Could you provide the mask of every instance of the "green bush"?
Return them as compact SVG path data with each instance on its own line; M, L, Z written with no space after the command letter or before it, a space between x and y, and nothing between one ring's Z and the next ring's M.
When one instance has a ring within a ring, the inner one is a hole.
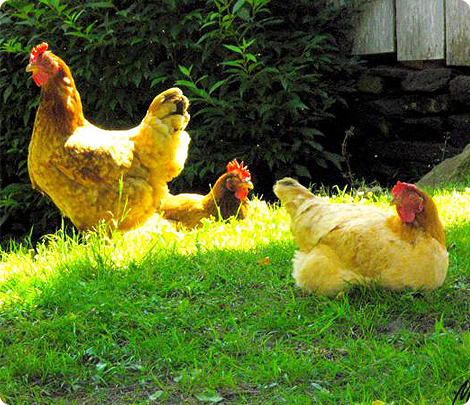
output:
M227 161L236 157L246 162L252 170L254 177L269 170L271 178L255 184L259 194L271 189L273 178L289 175L311 180L316 166L341 170L341 159L322 132L326 122L333 122L335 107L344 102L342 96L357 62L344 56L339 43L345 36L352 7L340 9L325 5L323 1L298 0L294 2L275 0L173 0L142 2L125 1L41 0L36 2L9 0L0 9L0 97L4 105L0 119L0 224L2 235L28 233L33 223L38 234L52 231L61 223L58 211L47 199L31 189L26 165L27 149L39 100L39 91L25 70L30 49L42 40L48 42L51 49L65 60L71 68L83 101L85 115L94 123L108 129L134 127L144 115L153 97L159 92L176 84L184 90L191 102L189 131L192 138L189 157L184 172L171 186L174 191L206 190L224 170Z

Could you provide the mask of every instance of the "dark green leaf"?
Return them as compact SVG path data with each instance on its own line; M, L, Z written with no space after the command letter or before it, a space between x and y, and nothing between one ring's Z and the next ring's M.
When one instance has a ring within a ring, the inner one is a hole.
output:
M241 19L245 21L249 20L250 16L250 12L248 8L244 7L242 8L241 8L237 14Z
M175 85L178 86L182 86L194 89L197 89L197 86L192 82L185 80L177 80L176 82L175 80Z
M151 87L155 87L155 85L163 82L167 80L167 77L163 76L159 77L156 77L151 80Z
M243 54L243 50L240 47L232 45L224 44L223 46L228 49L234 52L241 54Z
M256 55L254 55L250 53L245 53L244 55L246 59L256 62L257 62L257 60L255 56Z
M233 14L237 14L237 13L243 6L245 2L245 0L238 0L234 5L232 11Z
M136 87L140 87L139 86L142 80L142 74L140 70L137 70L134 74L132 80L133 78L133 83L134 83Z
M306 177L310 178L311 176L309 171L306 167L302 165L294 164L295 171L298 176Z
M239 67L243 67L243 60L237 60L235 61L226 61L221 63L221 65L226 66L232 66Z
M13 90L13 86L11 85L7 87L6 88L4 91L3 98L4 104L7 101L11 94Z
M85 6L93 9L100 8L114 8L112 1L103 1L99 2L89 2L85 3Z
M224 79L217 82L213 85L209 91L209 94L211 94L218 88L226 83L228 79Z
M190 77L191 75L192 65L189 69L184 66L180 65L178 67L181 72L182 73L186 76Z

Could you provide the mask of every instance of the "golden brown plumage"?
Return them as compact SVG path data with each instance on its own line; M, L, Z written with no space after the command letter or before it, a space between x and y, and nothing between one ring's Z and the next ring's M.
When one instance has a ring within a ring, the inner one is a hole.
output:
M227 172L220 176L212 189L207 195L189 194L169 195L163 199L160 208L163 217L176 222L188 228L192 228L200 225L203 218L219 218L219 211L221 219L227 219L232 216L236 216L237 220L246 218L248 209L248 203L247 198L248 190L253 188L249 171L243 165L243 161L240 166L237 161L232 161L227 166Z
M445 247L444 230L439 218L436 206L427 194L413 185L398 182L392 191L399 216L387 212L374 207L356 204L333 204L318 198L295 180L286 177L275 184L274 190L291 217L291 229L296 243L299 248L293 259L293 275L298 285L309 292L330 295L344 290L350 285L367 283L373 280L383 287L398 290L406 288L432 290L443 284L448 266L448 254Z
M48 195L64 214L81 230L90 228L102 221L113 221L119 229L126 230L137 226L154 213L161 200L168 192L167 183L182 171L187 155L189 136L184 130L189 121L188 100L178 88L172 88L155 97L140 125L132 129L123 131L109 131L98 128L86 120L83 114L81 100L69 68L65 62L48 50L44 42L33 49L27 71L32 71L34 80L41 88L41 100L37 113L29 149L28 164L29 173L33 187Z

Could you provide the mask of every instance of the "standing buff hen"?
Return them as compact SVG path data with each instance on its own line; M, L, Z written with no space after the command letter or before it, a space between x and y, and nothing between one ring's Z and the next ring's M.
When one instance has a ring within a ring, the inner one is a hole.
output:
M88 229L103 221L111 222L122 231L136 227L154 213L161 200L168 192L167 183L182 171L187 155L190 138L184 130L189 121L188 100L178 88L172 88L154 98L141 124L133 129L121 131L107 131L94 126L84 118L81 101L69 68L64 61L49 51L45 42L32 49L27 71L31 72L35 83L41 87L41 100L37 113L32 138L29 146L28 167L32 186L50 197L65 216L69 217L79 230Z
M291 217L291 229L296 243L299 248L293 259L293 275L298 286L307 291L327 295L335 294L355 284L365 284L373 281L384 287L397 290L410 288L414 289L433 290L443 284L448 268L448 254L446 250L444 231L435 204L427 194L412 184L398 182L392 189L392 204L396 205L398 216L371 206L355 204L333 204L316 197L307 189L291 178L284 178L276 183L274 190Z

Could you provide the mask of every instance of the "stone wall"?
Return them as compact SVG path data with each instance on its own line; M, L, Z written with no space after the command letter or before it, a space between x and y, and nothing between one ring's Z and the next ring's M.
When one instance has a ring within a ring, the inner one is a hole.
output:
M400 65L372 66L366 67L358 77L355 90L349 98L350 109L347 118L354 128L347 139L347 152L353 173L359 178L364 178L368 181L377 180L386 185L399 179L403 181L416 181L444 159L459 154L470 141L470 75L468 71L434 65L430 66L406 66Z

